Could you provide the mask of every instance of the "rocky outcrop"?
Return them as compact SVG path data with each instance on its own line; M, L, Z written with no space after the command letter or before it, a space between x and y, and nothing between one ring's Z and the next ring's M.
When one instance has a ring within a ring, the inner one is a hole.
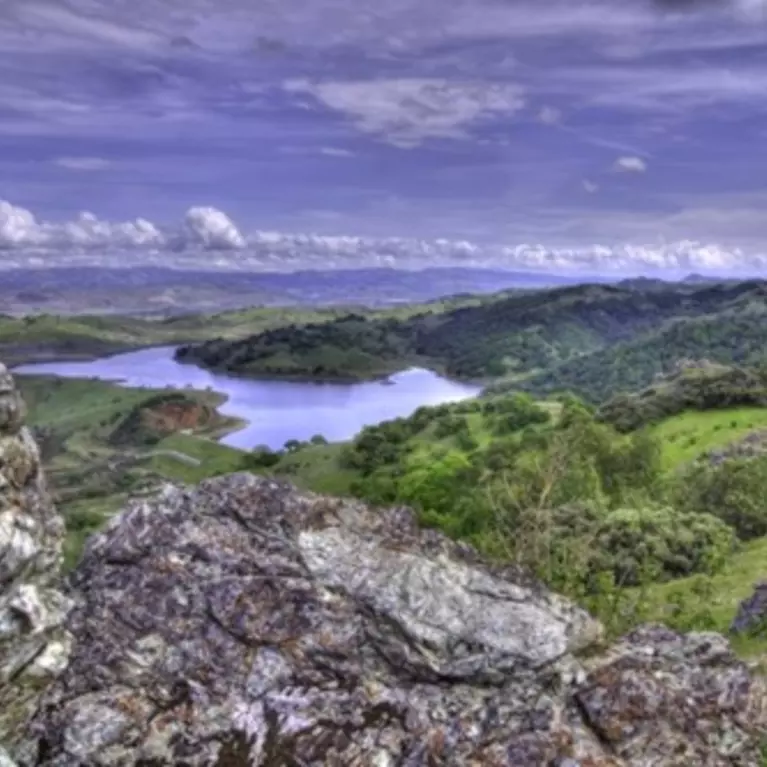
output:
M716 450L710 451L707 456L710 463L718 465L727 460L732 459L745 459L756 458L767 454L767 430L763 429L758 429L749 433L740 439Z
M133 502L91 541L71 583L80 596L67 624L76 639L69 667L44 694L16 757L22 767L130 766L261 767L496 767L667 767L687 765L757 767L765 720L765 686L733 654L719 634L678 635L661 627L644 627L607 650L599 647L601 627L579 608L552 594L516 570L487 565L470 548L418 527L406 509L372 510L359 503L305 494L271 480L242 474L208 480L195 489L166 488L156 498Z
M31 434L24 425L25 408L8 371L0 363L0 764L4 764L3 747L13 749L42 689L66 664L71 639L62 626L70 603L56 587L60 564L64 527L50 500L41 471L39 453Z
M755 584L753 594L741 602L736 615L730 627L731 632L737 634L759 634L763 635L767 634L767 582L763 581Z

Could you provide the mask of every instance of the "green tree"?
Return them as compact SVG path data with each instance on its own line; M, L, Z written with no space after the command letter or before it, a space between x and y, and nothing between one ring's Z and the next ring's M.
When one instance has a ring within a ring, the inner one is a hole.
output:
M672 496L679 507L691 511L711 514L721 519L735 529L739 538L744 541L767 535L767 457L728 459L715 466L701 461L676 478Z

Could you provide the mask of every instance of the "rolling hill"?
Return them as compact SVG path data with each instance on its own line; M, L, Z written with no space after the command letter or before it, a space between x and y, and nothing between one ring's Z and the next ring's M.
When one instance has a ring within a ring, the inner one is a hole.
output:
M252 376L355 380L375 378L412 365L426 366L451 377L496 383L493 391L523 389L537 394L571 389L596 403L619 391L640 388L682 357L709 357L715 361L755 363L767 338L767 283L755 280L738 283L655 285L650 289L616 285L592 284L496 295L473 304L440 311L417 311L412 316L379 318L352 313L329 322L279 327L238 339L217 339L179 349L178 359L207 367Z

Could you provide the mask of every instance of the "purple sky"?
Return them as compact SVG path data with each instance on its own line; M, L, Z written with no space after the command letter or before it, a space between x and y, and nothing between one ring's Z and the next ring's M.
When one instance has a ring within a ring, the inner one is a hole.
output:
M349 264L494 263L516 268L757 272L767 265L767 53L767 0L684 1L622 0L106 0L5 0L0 6L0 201L0 262L6 266L104 260L205 264L259 268Z

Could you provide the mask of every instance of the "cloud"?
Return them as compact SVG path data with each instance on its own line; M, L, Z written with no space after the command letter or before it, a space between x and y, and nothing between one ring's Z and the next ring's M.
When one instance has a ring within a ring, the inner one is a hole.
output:
M197 246L209 250L225 250L243 248L246 244L245 239L231 219L223 212L211 207L194 207L189 209L185 217L184 227L180 242L184 248Z
M38 248L56 250L108 247L115 248L136 248L162 246L165 238L152 223L141 218L129 222L115 223L101 221L91 213L83 212L76 220L62 223L38 222L32 212L5 201L0 201L0 249Z
M355 156L355 153L349 150L341 148L331 147L320 147L320 153L327 156L336 157L344 157L346 158Z
M347 116L360 131L375 135L391 144L404 148L411 148L430 138L466 139L470 125L490 116L510 116L522 109L525 104L521 87L513 84L478 82L459 82L435 78L385 79L313 82L307 79L287 80L283 89L296 96L308 95L324 106Z
M613 169L617 172L632 173L644 173L647 169L647 163L642 158L635 156L623 156L618 158L617 158L613 165Z
M560 110L550 106L543 106L538 113L538 118L541 123L549 125L557 124L561 121L562 115Z
M757 247L751 250L684 239L666 243L592 244L579 247L550 247L543 244L476 243L468 240L343 236L257 231L244 236L226 214L212 207L192 207L177 228L160 227L143 218L113 224L85 212L73 221L57 223L37 220L31 211L0 200L0 268L76 265L124 266L143 264L161 264L180 268L235 269L253 271L280 271L387 266L407 269L428 266L462 266L504 268L590 276L640 274L680 275L690 271L718 274L767 274L767 252Z
M582 180L582 186L585 191L591 194L597 192L599 188L598 184L587 179Z
M245 239L227 215L212 207L195 207L190 209L178 231L165 231L146 219L138 218L133 221L114 223L100 220L93 213L83 212L75 220L61 223L38 221L32 212L5 201L0 201L0 250L30 250L66 254L100 249L121 250L228 250L245 247Z
M107 169L111 167L111 162L107 159L95 157L61 157L54 160L54 164L60 167L72 170L83 171L97 171Z

